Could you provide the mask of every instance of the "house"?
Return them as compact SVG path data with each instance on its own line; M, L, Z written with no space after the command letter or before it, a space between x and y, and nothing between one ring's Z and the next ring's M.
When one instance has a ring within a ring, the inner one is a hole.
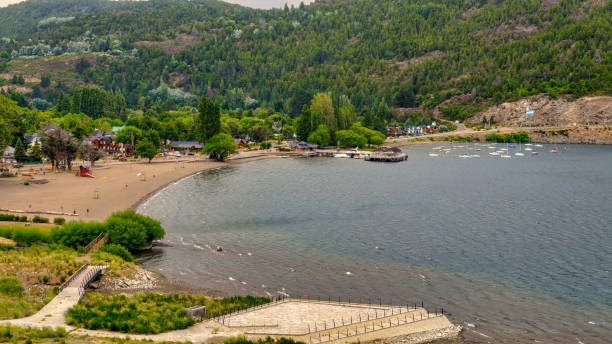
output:
M311 151L315 150L318 146L314 144L310 144L306 142L302 141L298 142L292 142L290 145L290 149L293 151Z
M2 161L5 162L12 162L14 159L14 155L15 151L14 147L8 146L7 146L4 151L2 155Z
M234 140L235 144L239 147L237 148L243 148L247 147L248 143L245 139L239 138Z
M24 134L23 136L26 141L28 147L31 147L36 144L37 142L40 147L41 142L36 133L35 133L31 135L27 134Z
M109 154L116 154L133 155L133 148L131 144L115 143L113 137L109 135L103 135L99 136L91 136L86 139L97 148Z
M194 141L171 141L170 147L173 149L180 150L202 150L204 146L204 144L200 142Z

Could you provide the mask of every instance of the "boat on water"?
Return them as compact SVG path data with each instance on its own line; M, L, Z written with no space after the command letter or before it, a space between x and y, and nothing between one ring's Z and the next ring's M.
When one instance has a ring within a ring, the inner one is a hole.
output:
M541 144L537 144L534 146L539 147L543 147L543 145Z
M476 154L474 154L469 156L472 158L480 158L480 155Z
M507 154L504 154L499 156L502 158L511 158L511 156Z
M440 154L433 153L429 153L429 156L432 157L438 157L439 155Z
M527 147L526 146L525 151L532 151L533 149L531 147Z
M465 154L465 153L458 156L461 158L469 158L472 157L468 154Z
M530 143L526 143L525 146L532 146L532 144Z
M334 158L349 158L351 157L347 154L343 153L336 153L338 154L334 154Z
M552 149L548 151L550 152L548 153L558 153L558 150L554 149Z
M530 155L534 155L533 156L540 154L536 151L534 151L530 153L532 154Z
M498 152L490 152L489 155L496 156L500 155L499 154Z
M520 152L517 152L513 155L518 156L524 156L524 153Z

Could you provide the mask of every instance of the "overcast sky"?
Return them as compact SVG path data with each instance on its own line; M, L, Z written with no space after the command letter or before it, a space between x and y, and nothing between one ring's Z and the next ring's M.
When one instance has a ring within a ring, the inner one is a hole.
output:
M276 7L277 8L282 8L286 2L289 6L293 4L297 7L301 1L302 1L306 4L312 2L312 0L222 0L228 2L235 3L255 8L265 8L267 9ZM4 7L10 4L17 3L24 0L0 0L0 7Z

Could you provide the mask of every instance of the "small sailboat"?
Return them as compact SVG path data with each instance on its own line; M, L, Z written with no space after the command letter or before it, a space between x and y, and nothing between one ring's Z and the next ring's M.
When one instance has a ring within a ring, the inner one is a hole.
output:
M530 147L526 147L525 150L526 151L531 151L534 149Z
M537 144L534 146L539 147L543 147L543 145L541 144Z
M432 157L438 157L439 155L440 154L433 153L429 153L429 156Z
M497 156L500 154L497 152L490 152L489 155L493 156Z
M517 152L513 155L518 156L524 156L524 153L522 153L522 146L520 141L519 143L519 152Z
M557 145L554 146L556 147L550 150L549 149L549 153L557 153L559 152L558 149Z
M509 146L507 142L507 146L504 150L504 148L501 149L504 151L503 154L499 155L503 158L511 158L511 157L508 153L508 146Z

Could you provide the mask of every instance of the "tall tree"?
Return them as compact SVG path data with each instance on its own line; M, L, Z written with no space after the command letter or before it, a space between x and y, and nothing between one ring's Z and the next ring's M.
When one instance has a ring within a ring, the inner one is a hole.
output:
M196 136L201 142L206 142L221 131L220 114L220 110L218 104L202 95L199 107L199 112L196 118L195 128Z
M302 141L306 141L312 129L311 124L311 119L310 108L305 104L302 109L301 115L297 117L296 122L296 135L298 139Z
M335 115L331 97L326 93L319 93L313 98L310 109L312 118L317 120L318 123L312 123L312 128L318 128L318 124L324 124L329 130L333 131L337 131L337 123Z
M16 161L22 163L26 161L27 160L27 156L26 149L20 137L19 136L16 140L15 147L14 157Z

